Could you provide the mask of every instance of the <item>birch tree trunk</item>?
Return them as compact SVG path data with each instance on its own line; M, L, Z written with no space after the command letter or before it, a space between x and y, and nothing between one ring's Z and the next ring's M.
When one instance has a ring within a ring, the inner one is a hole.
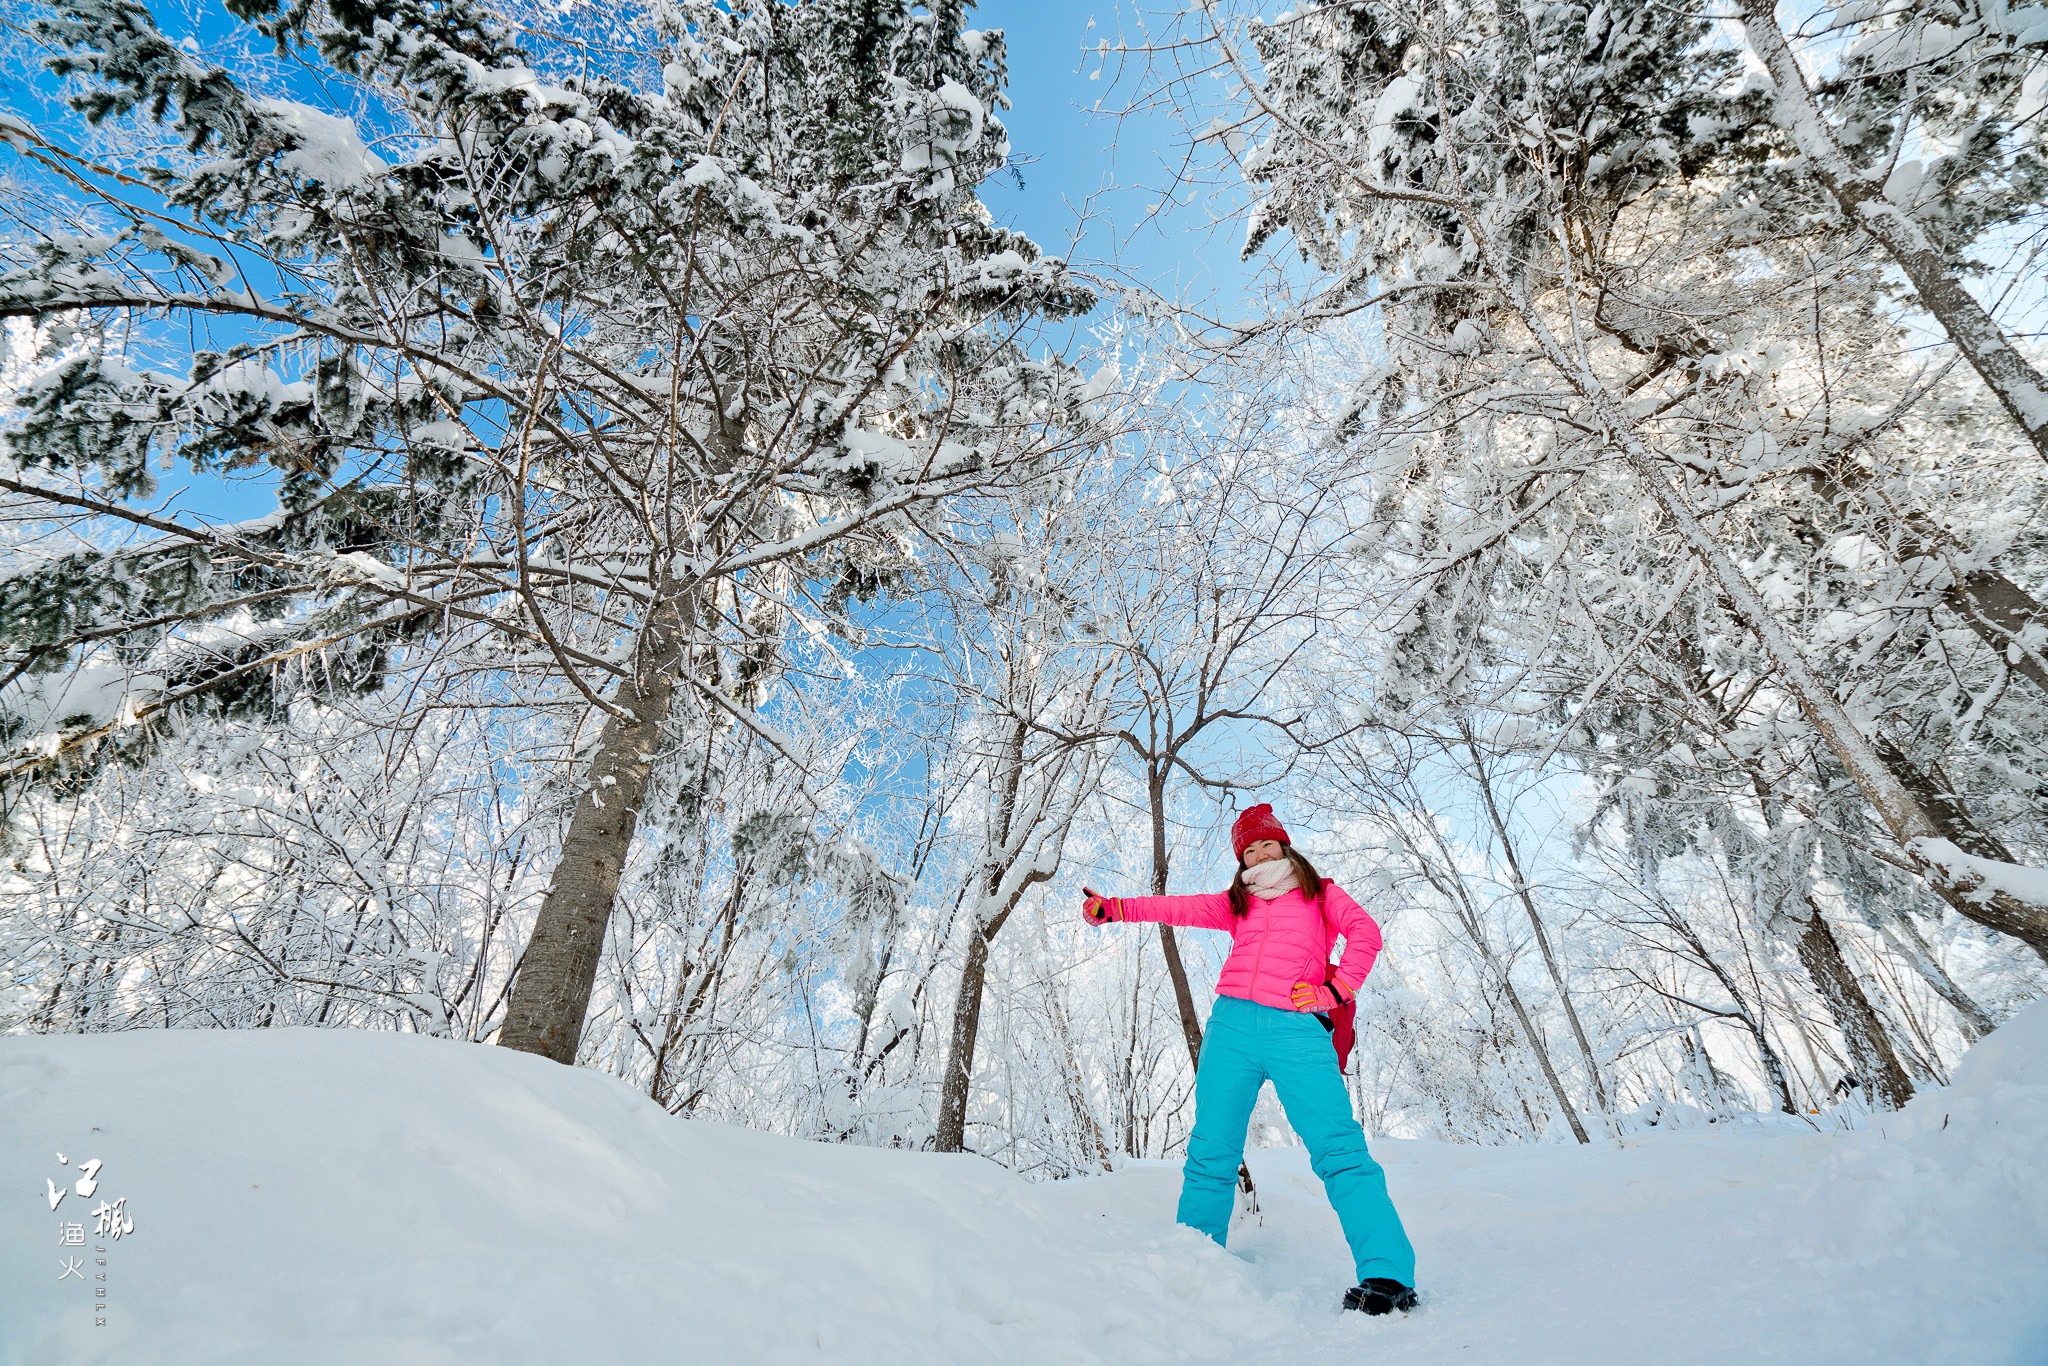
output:
M636 649L634 673L617 688L612 704L620 711L607 719L530 939L518 966L497 1043L573 1066L625 860L630 850L665 722L670 712L695 612L686 594L666 597L652 609Z
M1583 1145L1590 1142L1589 1135L1571 1103L1556 1071L1545 1042L1503 963L1499 961L1476 925L1472 931L1476 948L1502 988L1525 1039L1554 1098L1557 1102L1577 1142Z

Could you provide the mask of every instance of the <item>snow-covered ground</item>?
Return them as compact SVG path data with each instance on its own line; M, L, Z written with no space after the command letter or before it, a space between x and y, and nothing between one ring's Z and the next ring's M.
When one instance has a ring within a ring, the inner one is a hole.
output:
M1373 1321L1335 1309L1349 1269L1335 1222L1298 1150L1254 1153L1267 1212L1224 1252L1171 1222L1178 1169L1146 1162L1098 1179L1033 1186L982 1160L809 1144L670 1116L612 1079L519 1054L410 1036L301 1030L0 1039L0 1160L9 1193L0 1216L0 1362L32 1366L79 1362L356 1364L632 1362L1060 1363L1397 1361L1403 1363L2048 1363L2048 1004L1980 1043L1954 1082L1866 1131L1825 1135L1722 1128L1644 1135L1619 1146L1494 1149L1394 1142L1376 1144L1419 1249L1425 1305L1411 1317ZM117 1241L96 1239L94 1210L120 1198L134 1229ZM82 1223L83 1248L61 1243L68 1222ZM106 1288L105 1327L94 1327L97 1285Z

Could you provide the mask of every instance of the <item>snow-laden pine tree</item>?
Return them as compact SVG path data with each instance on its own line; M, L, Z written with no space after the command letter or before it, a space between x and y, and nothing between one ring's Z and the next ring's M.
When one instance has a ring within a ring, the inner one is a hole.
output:
M1989 256L2037 223L2048 186L2048 35L2033 9L1982 0L1953 0L1897 5L1824 5L1809 16L1793 10L1797 28L1788 36L1773 0L1744 0L1739 9L1744 37L1763 71L1774 121L1799 154L1792 186L1804 182L1821 195L1849 232L1868 238L1896 265L1925 309L2042 457L2048 459L2048 378L1968 286L1988 274Z
M1517 6L1375 3L1310 6L1212 38L1246 91L1229 139L1261 198L1251 213L1248 250L1286 231L1315 269L1313 296L1280 320L1315 327L1374 309L1391 363L1360 385L1352 404L1379 467L1378 549L1420 588L1401 624L1411 697L1425 702L1485 659L1484 628L1513 606L1527 664L1558 663L1561 721L1592 705L1644 654L1687 639L1703 651L1706 684L1740 697L1722 732L1768 727L1807 756L1822 787L1861 794L1878 857L1911 869L1956 912L2048 951L2042 879L2014 863L2042 847L2032 821L2008 844L1986 837L1998 823L1933 775L1987 729L1981 717L2003 696L1999 762L2037 788L2047 712L2005 685L2028 661L2036 548L2027 529L2039 479L2003 457L2025 434L1911 350L1872 239L1823 204L1756 85L1701 6ZM2010 206L1970 219L1980 233L2018 212ZM1908 438L1916 427L1960 444L1934 449ZM1588 744L1630 745L1636 737L1586 734ZM1982 794L1992 804L2014 792L2011 780Z
M501 1041L572 1061L613 902L652 773L687 738L738 726L772 747L775 729L753 710L794 602L829 621L907 562L926 505L1056 466L1086 425L1072 373L1027 351L1020 329L1092 306L1061 264L989 220L974 187L1004 162L1002 37L965 28L965 6L825 0L753 6L664 0L609 19L637 45L554 36L470 0L236 6L240 21L289 60L242 75L180 40L133 0L57 0L32 21L86 124L38 128L10 115L4 137L52 194L17 214L0 283L0 315L35 324L36 357L13 387L0 485L61 549L14 557L5 576L7 782L76 779L178 715L271 708L284 692L375 688L394 649L456 641L515 698L569 690L590 708L579 794L509 1005ZM278 511L244 525L210 526L148 506L158 460L218 473L272 467Z

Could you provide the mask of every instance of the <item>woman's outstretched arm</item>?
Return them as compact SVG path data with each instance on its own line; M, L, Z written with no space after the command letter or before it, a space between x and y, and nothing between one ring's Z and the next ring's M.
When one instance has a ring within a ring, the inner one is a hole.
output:
M1084 887L1084 916L1097 923L1113 920L1159 922L1186 927L1230 931L1232 922L1227 894L1219 893L1148 897L1106 897ZM1091 913L1089 908L1099 905L1103 913L1099 916Z

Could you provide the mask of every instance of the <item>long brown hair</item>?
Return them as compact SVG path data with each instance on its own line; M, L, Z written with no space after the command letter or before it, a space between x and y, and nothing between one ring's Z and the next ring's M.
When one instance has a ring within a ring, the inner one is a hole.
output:
M1322 895L1323 881L1311 862L1289 844L1282 844L1283 856L1292 864L1302 891L1313 901ZM1238 867L1238 875L1234 876L1226 894L1233 917L1242 917L1249 913L1251 894L1241 878L1245 866L1241 858Z

